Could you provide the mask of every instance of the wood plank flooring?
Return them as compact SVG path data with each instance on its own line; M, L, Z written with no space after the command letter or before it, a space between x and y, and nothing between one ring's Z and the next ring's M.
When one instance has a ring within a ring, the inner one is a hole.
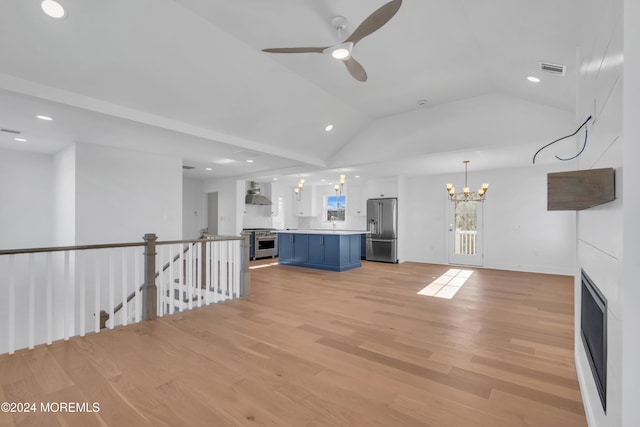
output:
M491 426L586 426L573 358L573 281L572 277L476 269L455 297L451 300L418 295L418 291L448 270L450 266L410 263L396 265L364 262L362 268L340 273L274 265L270 260L252 262L252 291L249 297L89 336L0 357L0 402L98 402L100 412L0 414L0 426L391 426Z

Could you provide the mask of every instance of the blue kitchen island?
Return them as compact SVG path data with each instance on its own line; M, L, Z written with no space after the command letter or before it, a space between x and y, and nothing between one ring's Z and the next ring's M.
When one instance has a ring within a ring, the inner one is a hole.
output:
M287 230L278 232L278 248L279 264L335 271L343 271L361 267L361 244L363 232L336 230Z

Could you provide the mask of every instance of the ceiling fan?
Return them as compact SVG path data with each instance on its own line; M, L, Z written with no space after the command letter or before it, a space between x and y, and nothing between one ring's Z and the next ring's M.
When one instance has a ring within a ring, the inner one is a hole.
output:
M368 16L356 29L349 38L338 44L326 47L272 48L262 49L262 51L270 53L318 53L331 54L332 57L343 61L350 74L357 80L363 82L367 80L367 74L362 65L351 56L351 52L353 48L360 40L378 30L392 18L397 12L402 4L402 0L392 0L381 7ZM341 30L345 28L345 19L342 17L336 17L332 21L332 23L340 35Z

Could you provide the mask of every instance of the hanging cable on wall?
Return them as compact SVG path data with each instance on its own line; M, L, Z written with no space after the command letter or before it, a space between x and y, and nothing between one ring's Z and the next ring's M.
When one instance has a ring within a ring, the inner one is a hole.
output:
M560 141L574 136L584 127L585 127L588 121L592 119L592 116L589 116L580 126L575 132L571 134L555 140L547 144L542 147L534 154L533 159L533 164L535 164L536 156L544 149ZM585 128L585 138L583 146L579 152L576 155L569 158L563 158L555 156L558 160L565 161L573 160L582 154L582 153L586 147L588 132Z

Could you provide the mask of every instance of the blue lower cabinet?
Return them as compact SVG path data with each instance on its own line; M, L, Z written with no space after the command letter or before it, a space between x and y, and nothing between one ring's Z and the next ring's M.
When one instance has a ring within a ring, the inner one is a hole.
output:
M293 242L294 262L299 263L307 263L309 256L309 235L303 234L293 234Z
M291 265L335 271L342 271L356 268L361 266L360 259L361 255L360 242L360 234L350 235L312 234L292 233L279 233L279 263L285 265Z
M294 248L293 234L280 234L278 237L278 253L280 259L288 259L293 260L294 256L294 252L293 248Z

